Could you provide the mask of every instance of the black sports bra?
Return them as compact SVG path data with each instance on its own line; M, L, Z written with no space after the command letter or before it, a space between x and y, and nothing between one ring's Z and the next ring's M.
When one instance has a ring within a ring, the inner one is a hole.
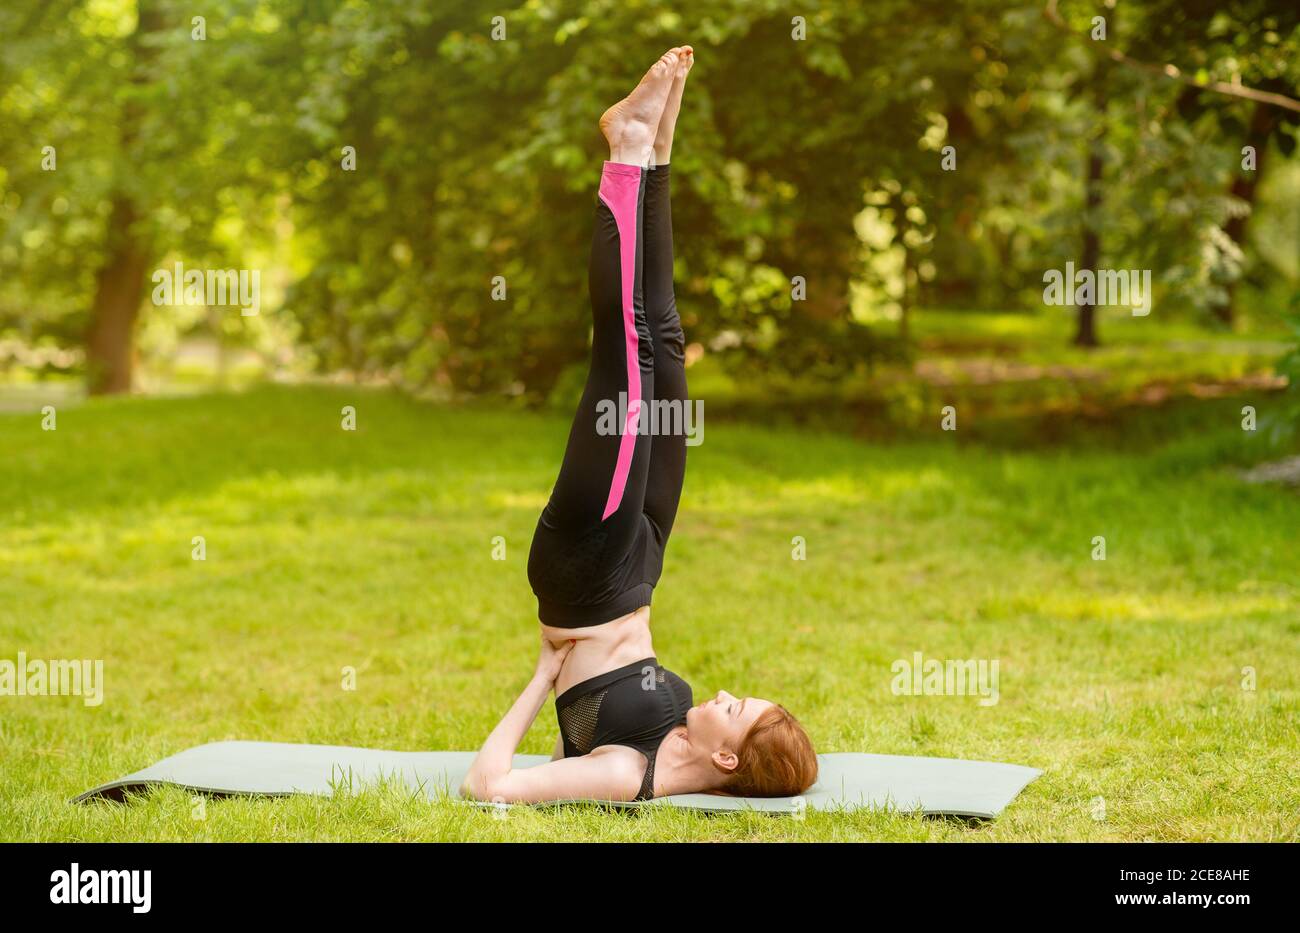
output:
M653 798L655 756L661 742L671 729L685 722L687 712L694 703L690 686L678 676L659 665L656 658L650 657L602 674L570 687L555 700L565 757L578 757L604 745L626 745L646 754L648 764L636 801Z

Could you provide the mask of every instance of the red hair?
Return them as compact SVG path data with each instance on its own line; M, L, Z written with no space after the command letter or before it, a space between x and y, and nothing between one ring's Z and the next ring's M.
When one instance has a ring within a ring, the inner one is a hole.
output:
M744 737L738 753L738 763L723 792L736 796L757 797L777 797L796 796L807 790L818 778L818 761L812 742L801 725L789 711L776 703L757 718Z

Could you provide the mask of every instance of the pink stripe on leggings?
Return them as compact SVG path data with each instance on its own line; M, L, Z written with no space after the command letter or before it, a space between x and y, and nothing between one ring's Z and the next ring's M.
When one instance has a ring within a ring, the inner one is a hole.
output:
M633 297L636 260L637 215L641 170L638 166L605 161L598 195L613 214L619 231L620 251L620 274L628 388L628 408L611 485L601 521L615 512L621 503L635 450L641 405L641 386L634 301Z

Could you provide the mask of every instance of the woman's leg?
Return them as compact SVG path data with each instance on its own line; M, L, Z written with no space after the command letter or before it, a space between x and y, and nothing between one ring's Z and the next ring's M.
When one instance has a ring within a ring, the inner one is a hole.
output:
M652 156L660 120L678 72L678 49L671 49L652 66L629 96L608 109L599 122L610 146L610 160L603 164L589 267L589 287L593 317L593 341L588 379L571 430L560 474L543 519L572 530L586 530L611 520L619 527L641 517L650 440L638 431L642 400L654 394L652 335L646 321L642 279L643 269L642 210L646 179L642 164Z
M647 172L643 211L644 262L643 275L646 314L653 344L654 395L647 395L647 406L654 406L656 431L651 441L644 507L659 535L659 559L674 522L683 484L686 463L687 385L684 361L684 335L676 306L673 285L673 255L669 165L663 164ZM655 567L652 579L657 579L660 567Z
M673 289L673 238L670 191L670 160L673 139L686 79L693 65L693 48L687 45L680 48L674 82L668 94L653 145L654 167L648 173L643 211L644 267L643 276L647 317L654 345L655 391L652 404L657 408L658 430L652 441L644 509L659 536L657 557L650 569L650 579L656 582L662 569L663 549L674 523L683 485L687 451L685 432L689 406L684 360L684 337Z
M643 507L652 438L638 431L643 397L654 392L653 351L643 303L641 213L645 174L639 166L608 162L603 167L590 260L589 281L593 318L593 336L588 377L572 423L559 475L535 531L528 559L528 579L538 599L539 620L545 625L568 628L602 624L648 604L651 588L645 585L639 556L646 534Z
M652 336L647 323L642 282L644 254L640 227L646 174L639 166L606 162L602 170L589 267L589 287L593 318L593 336L588 377L570 431L562 466L544 517L553 525L579 534L607 522L606 533L615 534L641 514L650 450L650 438L637 432L642 400L654 392Z
M646 176L639 162L650 157L660 115L675 73L676 50L661 58L632 93L606 112L600 123L611 146L611 160L603 164L589 267L589 286L593 318L593 337L588 378L570 430L560 474L534 534L528 565L529 580L539 600L539 617L544 624L569 628L605 623L648 604L651 590L642 573L647 521L643 510L652 438L640 430L644 399L655 396L653 337L646 318L643 288L644 254L642 215Z

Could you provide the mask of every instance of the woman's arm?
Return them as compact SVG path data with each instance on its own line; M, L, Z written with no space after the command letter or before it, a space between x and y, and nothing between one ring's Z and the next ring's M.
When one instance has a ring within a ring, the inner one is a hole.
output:
M506 803L534 803L563 800L597 800L628 801L634 799L640 788L645 762L644 756L633 749L619 746L606 746L583 756L556 760L532 767L510 770L488 781L485 793L480 792L477 785L471 789L469 782L462 786L462 795Z
M544 636L537 668L530 682L489 736L472 764L461 786L461 796L506 802L540 802L550 800L585 798L623 800L634 797L641 783L637 765L641 756L631 749L611 747L577 758L556 760L533 768L513 769L512 762L516 749L544 704L572 644L566 644L557 650Z
M490 800L506 796L501 792L502 782L512 772L512 760L518 746L550 693L552 683L536 672L509 710L489 735L467 773L461 788L462 795L482 800Z

